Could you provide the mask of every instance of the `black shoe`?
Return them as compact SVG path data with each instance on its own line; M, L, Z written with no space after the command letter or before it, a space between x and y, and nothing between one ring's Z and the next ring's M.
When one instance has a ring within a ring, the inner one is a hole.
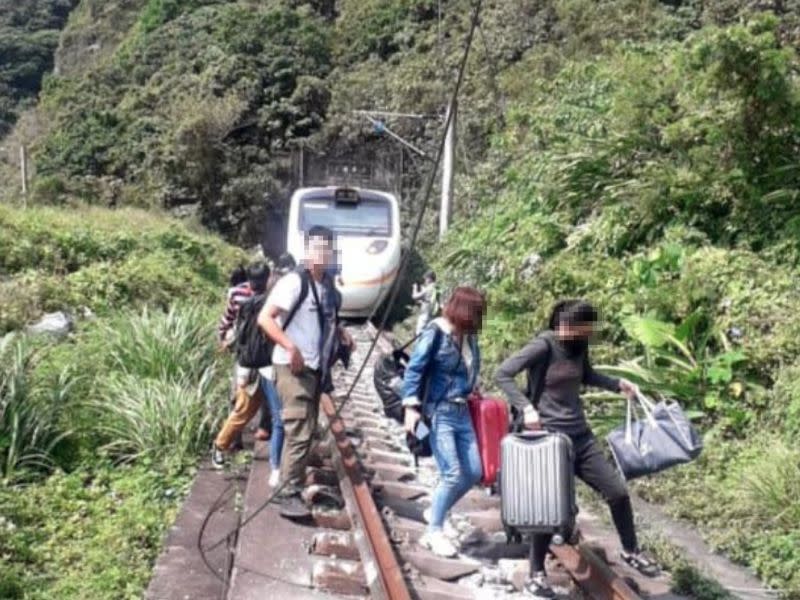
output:
M311 516L311 512L303 500L299 492L295 492L280 498L280 515L289 519L309 519Z
M552 599L558 597L547 581L545 572L537 572L525 583L525 590L526 594L535 598Z
M639 551L633 553L629 553L622 551L621 556L623 561L643 575L650 577L657 577L660 573L660 568L654 561L646 556L643 552Z

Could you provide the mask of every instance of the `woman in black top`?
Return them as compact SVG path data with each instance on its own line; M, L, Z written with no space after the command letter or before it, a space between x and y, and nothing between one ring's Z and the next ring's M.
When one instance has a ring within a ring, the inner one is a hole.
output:
M511 404L522 416L525 428L531 430L543 429L568 435L572 440L575 459L575 474L603 496L608 503L623 546L622 559L645 575L654 576L659 572L657 566L642 554L638 546L631 503L625 484L616 470L606 459L586 419L580 395L581 386L588 385L631 396L637 393L637 386L627 381L608 377L594 371L589 360L589 341L599 317L594 307L583 301L567 301L558 304L551 317L550 330L543 333L503 363L496 373L496 382L506 395ZM535 535L532 568L532 578L527 587L529 591L540 597L555 597L547 582L544 567L545 557L552 537L547 535ZM519 372L544 367L543 381L537 406L533 406L529 397L518 388L514 379Z

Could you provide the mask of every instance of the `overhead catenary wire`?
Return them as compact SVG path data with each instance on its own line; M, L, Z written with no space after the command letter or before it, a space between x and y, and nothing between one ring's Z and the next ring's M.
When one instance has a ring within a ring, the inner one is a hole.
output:
M453 117L452 113L448 113L440 139L436 155L425 186L422 205L418 213L409 244L409 251L403 256L382 317L378 333L373 339L350 386L336 408L333 420L339 417L364 373L380 338L380 331L384 330L388 322L394 304L398 297L402 279L407 270L413 249L416 244L433 189L434 183L445 150L446 133ZM265 501L246 517L234 528L219 539L208 546L203 546L203 534L209 520L218 507L212 506L205 518L198 536L197 545L205 565L224 585L228 585L227 580L219 575L208 560L207 553L217 548L239 532L245 527L270 504L274 502L285 488L288 482L282 482ZM457 100L465 75L466 67L479 19L483 0L475 0L463 54L460 64L457 77L448 106ZM330 428L329 424L321 431L324 435ZM313 451L318 443L308 450Z

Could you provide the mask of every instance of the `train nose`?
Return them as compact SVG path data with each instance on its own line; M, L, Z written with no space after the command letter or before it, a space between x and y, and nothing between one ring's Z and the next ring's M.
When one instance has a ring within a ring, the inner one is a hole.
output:
M362 314L370 314L375 310L382 299L386 286L384 280L383 273L368 280L348 280L346 274L342 279L338 287L342 295L342 313L347 314L357 313Z

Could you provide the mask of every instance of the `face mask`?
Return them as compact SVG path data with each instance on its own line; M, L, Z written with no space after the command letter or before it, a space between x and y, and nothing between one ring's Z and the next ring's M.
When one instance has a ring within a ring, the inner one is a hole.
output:
M568 339L561 342L567 353L570 357L577 357L585 354L588 350L589 342L588 338L576 338L572 339Z

